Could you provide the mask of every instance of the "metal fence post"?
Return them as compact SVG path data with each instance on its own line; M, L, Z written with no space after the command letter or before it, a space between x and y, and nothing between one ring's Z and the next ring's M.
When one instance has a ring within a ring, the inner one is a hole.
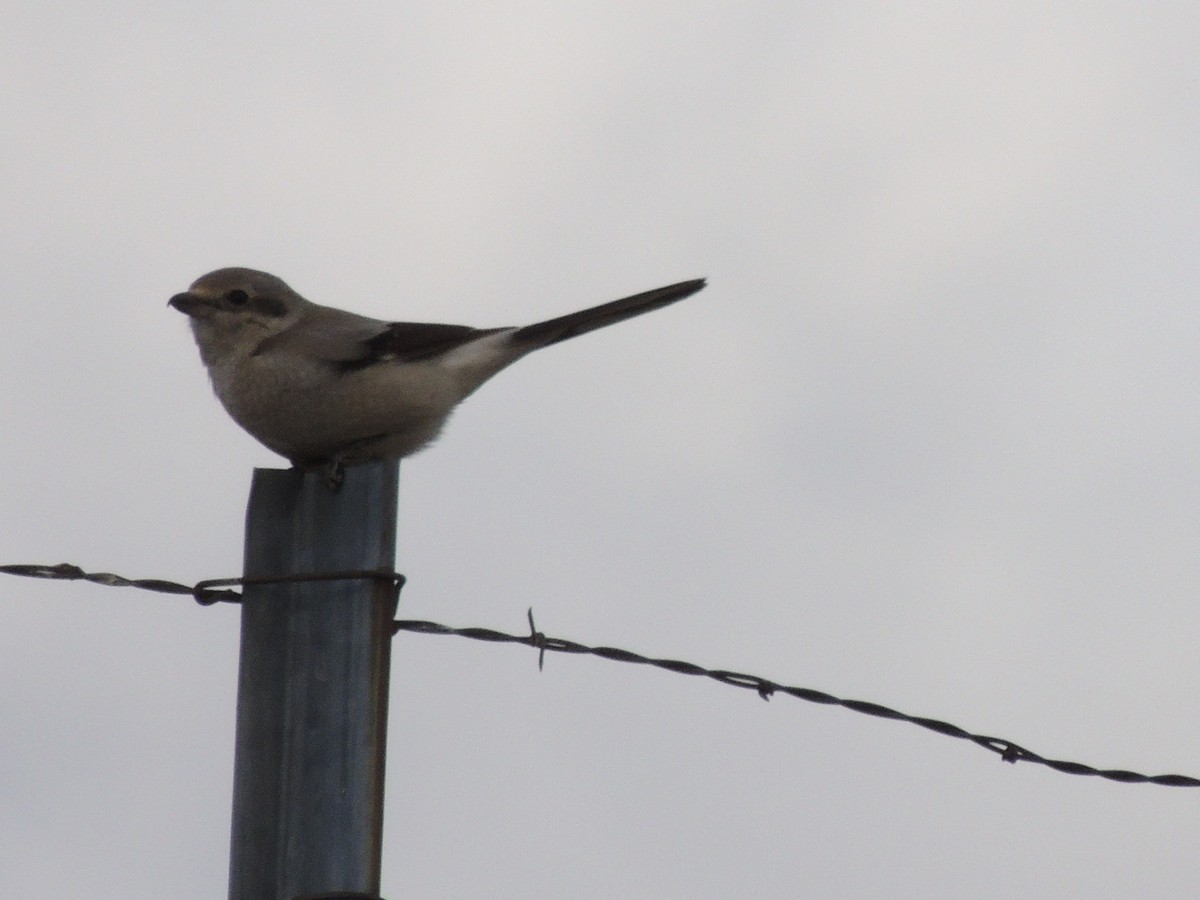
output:
M379 891L391 621L395 614L395 592L390 582L363 578L330 581L246 586L242 607L231 841L229 900L290 900L298 896L340 892L376 895ZM244 570L247 577L377 569L392 571L394 566L399 463L393 460L347 467L341 488L331 491L320 472L255 469L247 515Z

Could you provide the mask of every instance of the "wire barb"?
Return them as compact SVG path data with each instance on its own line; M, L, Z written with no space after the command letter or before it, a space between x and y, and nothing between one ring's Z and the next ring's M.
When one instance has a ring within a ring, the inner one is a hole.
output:
M544 634L538 631L535 625L532 607L529 607L527 613L530 630L531 646L535 647L539 650L538 663L539 672L543 671L546 646L546 638Z
M866 715L907 722L943 735L969 741L998 755L1003 762L1033 762L1067 774L1094 776L1123 783L1149 783L1173 787L1200 787L1200 779L1180 774L1146 775L1123 769L1098 769L1082 763L1046 758L1006 739L974 734L953 724L930 718L909 715L873 702L844 699L810 688L782 685L756 675L724 670L713 670L685 661L647 657L631 651L603 646L589 646L566 639L550 637L536 628L531 606L527 612L530 634L516 635L480 627L455 628L423 620L394 620L391 634L407 631L423 634L451 635L497 643L521 643L539 650L538 667L542 670L546 651L592 655L615 661L646 665L681 674L706 677L733 687L753 690L765 701L778 692L812 703L838 706ZM191 586L159 579L129 579L109 573L89 573L70 563L54 565L22 564L0 565L0 573L26 577L66 580L82 580L109 586L133 587L167 594L191 596L204 606L219 602L242 602L242 595L224 588L235 585L248 586L289 583L363 579L389 580L398 594L406 579L399 573L380 570L367 570L205 580Z

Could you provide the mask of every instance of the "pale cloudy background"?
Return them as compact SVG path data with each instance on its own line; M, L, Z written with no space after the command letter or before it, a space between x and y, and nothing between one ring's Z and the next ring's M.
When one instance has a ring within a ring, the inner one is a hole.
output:
M283 464L230 423L211 396L184 321L164 301L208 269L237 263L276 272L310 298L380 316L490 325L529 321L683 278L708 275L711 287L686 303L526 359L467 402L437 447L401 466L402 616L522 631L528 605L546 633L762 674L1008 737L1045 755L1146 772L1199 774L1200 420L1197 416L1200 13L1193 4L488 3L15 3L7 5L0 34L3 301L0 562L41 562L188 581L239 573L243 512L252 467ZM1183 897L1197 892L1200 792L1060 775L909 726L602 660L551 656L542 675L530 650L404 634L395 641L382 893L398 897ZM11 897L215 898L225 893L238 613L138 591L0 578L0 888Z

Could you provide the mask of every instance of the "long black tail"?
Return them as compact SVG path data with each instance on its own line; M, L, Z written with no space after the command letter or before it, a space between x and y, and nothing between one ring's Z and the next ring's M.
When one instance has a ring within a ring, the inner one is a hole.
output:
M696 279L659 288L545 321L520 328L511 335L513 340L541 346L545 346L577 336L671 304L700 291L706 284L705 279Z

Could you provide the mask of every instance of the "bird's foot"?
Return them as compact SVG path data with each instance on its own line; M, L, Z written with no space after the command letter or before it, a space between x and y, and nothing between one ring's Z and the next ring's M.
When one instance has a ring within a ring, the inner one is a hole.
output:
M335 455L326 463L322 470L325 483L330 490L335 492L339 490L344 482L345 478L345 465L340 455Z

